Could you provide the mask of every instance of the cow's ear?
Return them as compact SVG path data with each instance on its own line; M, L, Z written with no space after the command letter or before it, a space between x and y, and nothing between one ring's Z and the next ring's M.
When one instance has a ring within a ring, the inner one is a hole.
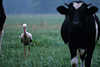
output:
M67 8L63 6L59 6L58 8L57 6L57 11L62 14L67 14L68 12L68 8Z
M93 14L97 12L98 10L99 9L95 6L93 6L89 8L89 14Z

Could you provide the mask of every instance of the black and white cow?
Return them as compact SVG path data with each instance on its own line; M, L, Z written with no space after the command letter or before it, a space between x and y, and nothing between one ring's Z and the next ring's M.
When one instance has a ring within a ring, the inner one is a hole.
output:
M3 6L3 2L4 1L0 0L0 56L1 54L1 46L2 42L1 44L3 33L3 28L6 18L5 12Z
M84 67L84 63L85 65L85 67L91 67L91 61L94 49L96 44L96 40L98 39L99 35L99 30L97 29L99 29L98 25L99 27L98 23L99 24L98 18L95 14L98 10L98 8L97 7L90 4L88 4L82 1L74 1L68 4L65 4L65 6L61 5L62 6L57 7L57 11L63 15L65 15L65 19L63 24L62 25L61 30L61 34L62 38L66 44L69 43L68 45L71 55L71 61L72 67L77 67L78 65L78 57L79 55L82 61L82 65L80 66ZM96 22L97 20L98 22Z

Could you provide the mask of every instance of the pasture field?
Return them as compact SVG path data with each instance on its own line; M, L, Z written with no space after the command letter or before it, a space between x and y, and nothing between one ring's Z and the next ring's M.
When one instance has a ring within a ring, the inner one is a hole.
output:
M54 15L8 15L7 18L6 23L4 29L5 30L3 39L2 44L2 56L0 56L0 67L70 67L70 55L68 47L64 43L61 38L60 33L60 28L64 18L64 16ZM27 23L28 25L27 29L28 31L28 32L32 33L33 37L33 39L31 47L31 55L24 58L24 51L23 44L21 44L19 35L23 32L22 25L23 23ZM93 56L92 65L92 67L100 67L100 41L98 41L98 42L95 49Z

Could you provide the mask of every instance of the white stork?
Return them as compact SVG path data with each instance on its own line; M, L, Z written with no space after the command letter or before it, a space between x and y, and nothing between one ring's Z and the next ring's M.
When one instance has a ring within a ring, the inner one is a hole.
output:
M32 34L26 31L27 24L23 24L23 27L24 31L21 35L21 41L24 45L24 56L26 56L26 51L25 46L28 46L28 55L30 55L30 44L32 41Z

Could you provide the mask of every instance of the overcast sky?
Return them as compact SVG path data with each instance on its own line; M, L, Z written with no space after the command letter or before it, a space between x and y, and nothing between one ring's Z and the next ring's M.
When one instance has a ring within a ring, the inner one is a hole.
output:
M23 13L27 14L25 13L31 14L31 13L35 14L40 13L57 13L56 9L57 7L58 6L64 4L64 2L70 3L68 2L75 1L73 0L2 0L4 1L3 4L4 2L4 7L7 14L25 14ZM92 0L85 0L85 2L90 2L94 0ZM96 2L98 1L96 0L95 0Z

